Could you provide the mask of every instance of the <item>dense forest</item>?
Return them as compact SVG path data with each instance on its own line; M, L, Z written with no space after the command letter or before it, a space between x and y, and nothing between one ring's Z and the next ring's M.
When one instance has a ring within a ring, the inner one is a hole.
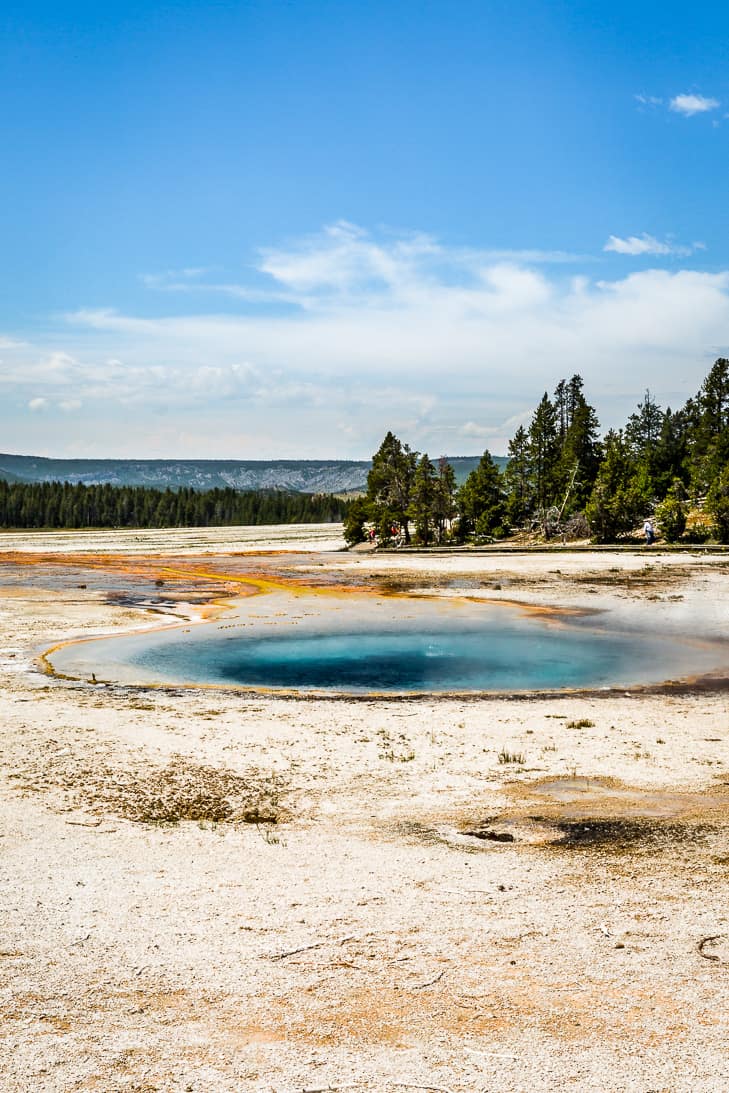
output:
M373 460L365 497L354 501L345 520L345 537L353 544L374 533L379 542L410 543L412 535L419 544L498 540L517 533L546 540L592 538L599 542L613 542L639 531L645 520L651 520L664 541L729 542L729 359L718 358L695 396L677 411L661 408L648 390L621 430L610 430L602 439L596 413L585 397L583 379L578 375L558 383L552 397L546 392L534 410L528 427L519 427L509 444L507 468L502 473L488 451L460 488L446 459L433 463L426 454L414 452L389 431Z
M56 482L34 483L10 483L0 480L0 528L155 528L339 522L345 517L349 503L331 495L323 494L316 495L274 490L239 491L230 488L202 491L186 488L175 490L125 486L72 484Z

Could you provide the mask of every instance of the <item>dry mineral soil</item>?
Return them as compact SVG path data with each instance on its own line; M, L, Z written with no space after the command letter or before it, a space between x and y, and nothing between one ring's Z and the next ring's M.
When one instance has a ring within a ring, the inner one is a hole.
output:
M729 691L723 671L644 688L531 695L337 696L146 684L54 674L51 648L81 639L173 625L217 624L269 594L300 598L461 597L541 612L591 612L711 643L722 655L728 629L729 557L717 554L630 552L409 554L343 551L339 527L0 535L0 1088L3 1092L266 1093L583 1090L694 1093L729 1090Z

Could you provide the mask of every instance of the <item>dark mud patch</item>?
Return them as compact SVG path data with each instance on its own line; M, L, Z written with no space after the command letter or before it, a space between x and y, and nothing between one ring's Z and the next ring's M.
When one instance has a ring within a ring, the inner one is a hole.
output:
M448 843L466 848L493 843L566 851L599 851L603 853L657 854L681 848L685 850L703 845L719 831L711 825L691 823L668 823L648 818L601 817L557 820L542 815L516 816L512 815L499 816L464 829L441 829L441 835Z
M639 789L608 778L593 779L570 777L541 779L531 783L519 782L503 787L512 800L496 813L462 815L453 822L420 829L420 839L438 840L458 849L474 852L498 852L500 844L516 849L530 848L563 852L594 851L604 854L659 855L675 853L686 859L700 851L715 866L729 861L729 795L725 784L713 785L701 791L680 791L669 789ZM416 827L411 826L411 835L417 835Z
M506 843L512 843L516 841L516 836L511 832L487 827L463 832L465 836L487 841Z
M559 821L554 827L560 834L548 845L559 848L577 850L596 849L616 852L648 850L671 849L680 844L694 844L703 842L715 830L705 825L671 823L667 824L647 819L605 819L566 821ZM544 823L543 817L534 817L535 822Z

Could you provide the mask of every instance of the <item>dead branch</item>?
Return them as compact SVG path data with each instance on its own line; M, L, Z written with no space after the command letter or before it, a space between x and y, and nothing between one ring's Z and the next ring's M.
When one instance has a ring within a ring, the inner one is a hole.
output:
M276 954L270 954L270 960L282 960L297 954L315 949L323 946L328 943L323 941L299 947L291 950ZM335 943L341 946L350 941L355 939L355 935L351 935L340 939Z
M446 969L443 969L436 977L431 980L421 984L415 986L411 989L417 990L424 989L435 984L445 975ZM420 1087L414 1086L411 1088L435 1088L433 1087Z
M448 1088L427 1084L422 1084L395 1082L386 1082L387 1086L400 1089L410 1089L426 1091L426 1093L452 1093ZM302 1090L302 1093L337 1093L344 1090L360 1088L366 1084L364 1080L344 1085L329 1085L321 1087L307 1087Z
M275 961L282 960L297 954L315 949L323 946L326 942L319 942L300 947L284 952L270 955L270 959Z
M715 941L720 940L723 935L711 935L704 938L698 943L697 948L699 955L708 960L716 962L721 962L719 956L704 952L704 946L709 943Z
M451 1091L444 1087L440 1087L433 1085L418 1084L394 1082L390 1084L397 1088L414 1089L428 1091L428 1093L451 1093Z

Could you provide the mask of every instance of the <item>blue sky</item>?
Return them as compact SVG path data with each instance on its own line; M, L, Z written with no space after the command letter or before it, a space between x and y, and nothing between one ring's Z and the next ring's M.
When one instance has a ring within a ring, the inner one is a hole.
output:
M0 206L5 273L0 301L0 448L53 455L223 457L366 457L389 427L431 455L503 450L546 387L579 370L605 427L621 423L648 385L663 404L678 405L697 388L715 355L729 354L729 219L725 213L729 116L729 5L613 2L298 2L3 5L0 50L4 160Z

